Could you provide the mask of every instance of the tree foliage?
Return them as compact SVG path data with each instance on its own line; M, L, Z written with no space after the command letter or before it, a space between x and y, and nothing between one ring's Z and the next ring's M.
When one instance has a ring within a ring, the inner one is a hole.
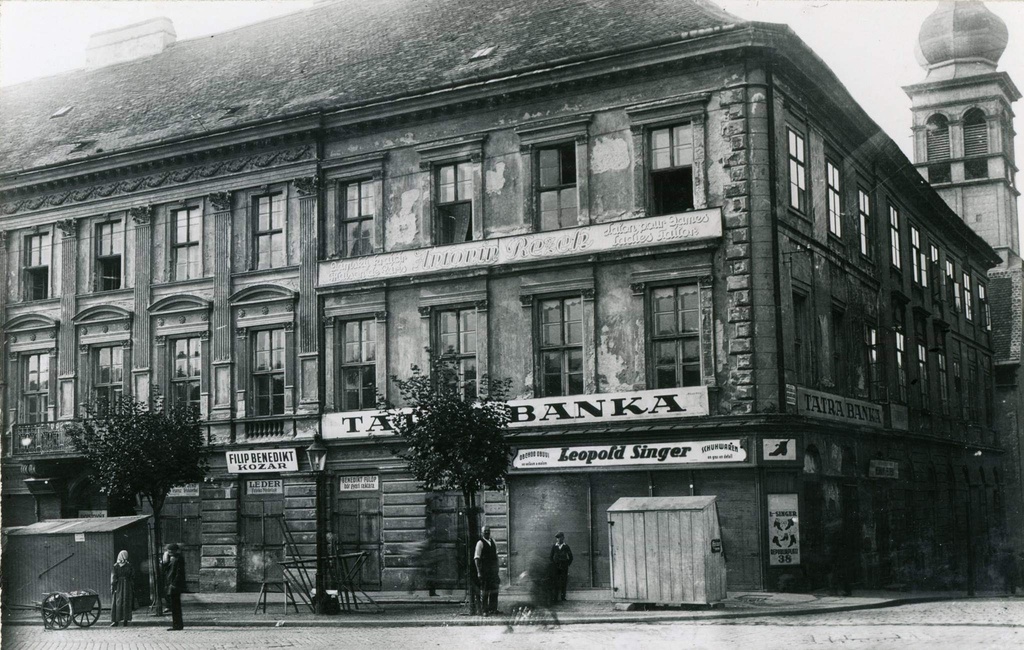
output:
M93 476L103 493L114 496L142 496L147 500L155 513L159 512L172 487L203 480L208 468L203 448L202 428L195 408L163 408L160 398L155 399L153 409L128 394L108 404L87 406L85 419L68 425L67 433L75 449L87 459Z
M453 491L476 494L486 490L502 490L508 473L510 451L505 435L510 416L506 400L511 382L483 377L480 382L480 396L465 398L454 357L442 355L432 360L429 374L424 374L419 367L413 365L411 377L404 379L393 377L403 403L400 409L386 403L382 404L395 433L404 444L404 448L395 450L396 455L405 460L416 479L428 491Z

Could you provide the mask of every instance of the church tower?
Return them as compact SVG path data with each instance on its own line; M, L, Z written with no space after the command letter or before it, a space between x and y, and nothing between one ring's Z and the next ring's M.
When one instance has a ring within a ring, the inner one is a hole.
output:
M998 252L1003 263L989 272L988 295L972 299L988 299L992 315L986 326L990 331L995 363L995 425L1004 451L1005 476L971 477L971 484L992 480L1004 489L1009 540L1024 553L1024 385L1022 350L1024 268L1020 255L1020 224L1018 214L1012 104L1022 96L1007 73L996 70L1008 41L1007 26L979 1L942 2L921 26L917 46L918 61L926 71L925 81L903 88L912 101L915 166L957 214Z

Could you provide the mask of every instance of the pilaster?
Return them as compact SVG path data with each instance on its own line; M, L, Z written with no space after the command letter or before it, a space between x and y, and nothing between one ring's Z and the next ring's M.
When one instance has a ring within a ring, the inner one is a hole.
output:
M61 284L60 315L61 325L58 329L58 419L70 419L75 417L76 396L75 392L76 364L78 353L76 342L76 328L72 325L76 310L76 301L78 272L78 222L72 218L57 222L61 237Z
M129 214L133 223L135 252L134 258L135 270L134 303L133 338L136 342L132 356L132 390L137 399L148 401L150 391L151 337L151 321L148 315L148 311L152 273L152 214L153 210L151 206L142 206L129 209Z
M317 311L317 297L315 291L317 275L318 241L318 213L320 184L317 175L294 180L298 194L299 210L300 282L297 308L298 332L298 404L297 413L316 413L318 409L318 367L319 337Z
M232 335L234 331L228 302L231 290L232 197L230 192L218 192L207 196L206 209L213 221L214 237L214 253L213 270L214 294L212 320L211 368L213 373L211 390L212 394L210 420L221 420L230 419L233 399L232 390Z

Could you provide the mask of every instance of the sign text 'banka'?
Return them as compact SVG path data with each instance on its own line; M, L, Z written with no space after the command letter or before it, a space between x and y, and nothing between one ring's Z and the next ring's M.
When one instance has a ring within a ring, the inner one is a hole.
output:
M743 462L748 458L740 440L722 440L591 446L545 448L520 450L513 460L513 469L540 469L600 466L635 465L663 465L732 462Z
M706 416L709 412L707 387L686 387L623 393L608 393L508 401L510 416L509 428L522 428L561 425L627 422L642 420ZM328 413L323 416L323 438L339 438L391 434L394 430L385 413L380 411L358 411L341 413Z
M356 258L323 262L319 268L319 287L338 284L514 263L635 248L645 246L712 239L722 236L721 209L715 208L677 214L626 220L563 230L497 238L451 245L370 255Z

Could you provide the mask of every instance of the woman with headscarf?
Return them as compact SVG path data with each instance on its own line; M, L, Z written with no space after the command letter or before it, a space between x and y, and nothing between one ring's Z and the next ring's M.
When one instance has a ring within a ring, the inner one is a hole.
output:
M111 627L115 627L121 622L125 627L132 619L132 613L134 606L134 571L128 560L128 554L126 550L121 550L111 573L111 593L112 597L111 614Z

